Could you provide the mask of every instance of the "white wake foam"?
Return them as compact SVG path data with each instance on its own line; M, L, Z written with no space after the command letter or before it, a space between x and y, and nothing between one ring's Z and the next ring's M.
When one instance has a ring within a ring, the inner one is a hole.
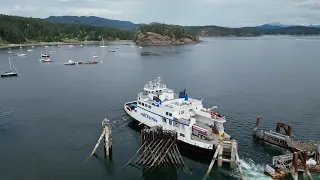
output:
M241 162L242 170L246 180L271 180L273 179L269 177L264 174L264 167L266 166L259 164L255 164L253 160L252 159L248 159L246 160L240 160ZM232 174L233 177L238 178L240 177L238 169L236 167L236 169Z

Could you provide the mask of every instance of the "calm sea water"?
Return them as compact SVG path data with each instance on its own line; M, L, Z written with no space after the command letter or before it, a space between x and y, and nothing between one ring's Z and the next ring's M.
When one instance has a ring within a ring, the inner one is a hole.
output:
M61 180L77 179L82 180L93 179L97 180L114 179L129 180L152 179L202 179L208 166L207 160L190 153L183 157L191 173L190 176L180 170L172 170L168 172L146 172L130 167L121 169L140 146L140 137L137 126L128 118L122 118L125 113L122 109L124 103L135 99L145 83L161 75L167 86L178 91L186 88L190 97L203 99L206 107L218 106L219 112L227 116L226 131L239 141L239 153L247 179L268 179L263 173L264 165L271 162L272 156L283 154L284 150L257 142L252 140L252 131L257 115L261 116L260 128L275 130L278 119L293 125L293 132L298 138L320 140L320 53L320 37L265 36L257 38L204 38L206 42L193 45L133 48L129 45L109 45L108 49L95 46L86 46L82 48L64 46L51 56L54 63L40 63L38 59L44 47L37 47L26 57L10 57L22 76L15 78L0 78L0 180L32 180L36 179ZM113 154L112 161L104 160L102 146L97 151L98 157L88 157L101 133L101 120L106 117L112 119L113 131ZM238 172L232 169L215 167L210 179L238 179ZM92 54L99 55L103 63L98 65L64 66L64 62L70 59L78 61L91 59ZM6 50L0 50L0 70L9 70ZM116 47L120 48L114 53L108 52L108 50ZM314 175L314 179L320 179L319 175Z

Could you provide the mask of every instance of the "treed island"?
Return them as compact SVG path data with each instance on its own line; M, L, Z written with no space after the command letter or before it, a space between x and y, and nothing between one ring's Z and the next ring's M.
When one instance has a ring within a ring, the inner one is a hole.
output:
M200 42L199 37L218 36L252 37L264 35L320 35L320 28L300 26L293 26L282 28L261 28L253 27L231 28L216 26L189 26L169 25L161 23L139 24L134 24L128 21L111 20L97 17L86 17L68 16L68 19L64 16L44 19L15 16L5 15L0 15L0 45L10 44L27 43L54 42L69 42L92 41L101 41L102 37L107 41L124 40L131 40L140 45L176 45Z

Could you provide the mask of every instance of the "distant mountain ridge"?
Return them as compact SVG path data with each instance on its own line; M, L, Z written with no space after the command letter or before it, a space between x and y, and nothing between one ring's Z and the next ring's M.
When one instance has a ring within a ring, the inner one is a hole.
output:
M265 24L258 26L254 26L254 28L265 29L277 29L291 27L296 27L298 26L307 27L320 28L320 25L311 25L313 24L309 25L285 25L279 22L275 22L271 23Z
M125 29L132 30L136 30L144 24L136 24L129 21L125 21L115 20L97 17L95 16L51 16L47 18L44 19L54 22L65 23L79 24L83 24L95 26L107 26L113 28Z

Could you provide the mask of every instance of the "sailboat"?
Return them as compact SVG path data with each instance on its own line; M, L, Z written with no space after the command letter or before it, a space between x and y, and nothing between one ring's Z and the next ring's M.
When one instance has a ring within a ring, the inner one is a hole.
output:
M61 48L60 43L59 41L57 47L57 48Z
M102 45L99 47L106 48L108 46L105 46L105 43L103 37L102 38Z
M14 54L11 50L10 46L8 49L10 50L6 53L10 54Z
M83 44L81 40L80 48L81 47L83 47Z
M22 53L22 47L20 42L20 53L17 53L17 56L27 56L29 54L26 54Z
M52 44L52 49L48 52L51 53L56 52L53 47L53 46Z
M32 47L31 45L29 49L26 50L29 52L33 51Z
M9 56L8 59L9 59L10 71L2 73L1 72L1 77L7 77L18 76L18 73L14 65L15 64L11 64L11 60ZM15 71L16 72L12 71L12 70L12 65L14 69Z

